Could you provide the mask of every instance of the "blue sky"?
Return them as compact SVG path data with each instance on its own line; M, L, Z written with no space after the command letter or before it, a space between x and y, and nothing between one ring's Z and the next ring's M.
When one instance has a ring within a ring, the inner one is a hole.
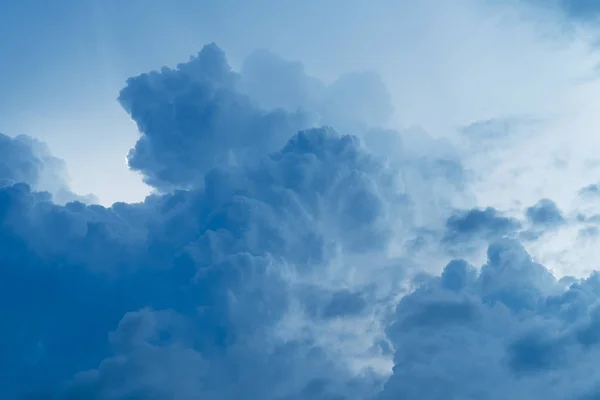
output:
M256 399L260 400L515 399L596 399L600 393L595 367L600 359L598 260L600 255L599 136L600 85L596 2L569 0L382 1L373 6L360 1L179 1L0 0L0 376L0 398L11 400L127 400Z
M522 104L506 104L507 93L491 93L506 84L491 85L495 66L472 58L483 53L483 46L494 46L500 50L510 45L510 40L497 36L500 32L489 32L483 21L493 16L490 6L468 1L455 5L438 1L433 9L427 3L385 2L379 7L366 7L360 2L306 2L291 4L264 1L248 5L236 1L202 2L86 1L59 0L51 2L27 1L5 1L0 4L3 40L0 45L4 61L1 65L3 100L0 106L3 132L31 134L48 142L54 153L68 162L73 186L80 192L94 192L105 205L118 200L139 201L147 191L137 176L127 171L123 156L136 140L136 131L114 99L128 77L166 65L173 65L196 53L200 44L216 42L226 50L233 66L238 66L247 55L258 48L266 48L284 57L302 61L308 71L325 80L331 80L347 71L367 68L379 70L396 100L402 124L432 124L431 112L454 114L454 118L439 114L436 129L485 116L493 116L503 108L512 113ZM514 53L517 58L529 53L526 40ZM487 99L477 102L471 100L476 87ZM496 80L526 78L505 72ZM501 62L508 63L513 55L503 53ZM496 104L486 104L492 95ZM459 47L459 54L449 50ZM345 13L337 12L343 6Z

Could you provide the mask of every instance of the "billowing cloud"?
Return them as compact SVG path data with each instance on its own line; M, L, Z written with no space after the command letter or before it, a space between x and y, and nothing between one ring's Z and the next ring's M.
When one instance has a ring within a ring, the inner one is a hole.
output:
M262 106L268 108L283 108L289 111L300 109L309 111L317 115L321 124L334 126L345 132L358 134L370 128L385 127L389 122L393 112L391 97L380 76L375 71L364 71L345 74L328 85L316 78L306 75L302 63L286 61L265 50L253 52L245 61L241 73L242 88Z
M549 199L542 199L532 206L526 209L526 216L530 223L539 227L556 227L566 222L561 212L553 201Z
M483 210L479 209L473 209L457 213L448 218L446 225L447 230L446 241L459 241L472 242L478 239L490 240L507 235L514 232L520 227L520 223L516 220L512 218L503 216L499 211L489 207Z
M5 186L21 182L29 185L39 191L45 191L52 194L54 201L61 203L74 200L89 201L94 201L94 196L81 197L72 193L68 186L68 175L64 161L52 156L48 146L44 143L28 136L24 135L13 137L0 133L0 186Z
M284 340L290 319L309 317L312 301L309 292L322 292L321 317L329 319L360 314L368 307L359 292L368 281L348 282L338 288L335 280L346 279L330 266L343 253L348 260L365 253L384 252L393 233L393 221L402 222L402 215L395 215L389 204L402 204L402 193L395 184L393 173L362 149L356 138L340 135L328 129L316 129L297 133L283 149L255 165L240 169L214 170L206 177L203 190L167 196L160 207L166 217L160 226L150 230L151 253L155 253L176 276L164 281L162 290L167 297L162 299L157 295L148 306L177 308L168 319L181 320L185 328L167 325L165 333L151 331L148 338L128 351L116 346L114 355L102 362L100 368L77 376L68 393L98 393L105 398L115 391L128 395L150 393L168 393L176 398L237 398L245 393L257 398L316 398L341 390L358 399L365 387L350 388L353 373L344 365L328 358L329 349L323 347L315 337L295 337ZM167 375L157 381L152 375L166 373L162 367L144 367L147 357L165 357L179 363L187 362L178 358L186 354L198 363L197 372L179 377L176 385ZM123 374L141 375L127 383L110 377ZM140 318L154 327L154 311L146 311ZM180 328L188 338L182 343L176 339ZM127 335L137 334L137 323L127 328ZM211 366L203 374L200 367L206 363ZM312 389L315 379L322 383ZM294 364L294 371L287 370L290 363ZM194 221L186 226L182 221Z
M349 399L372 398L384 380L390 357L382 324L410 268L397 259L397 243L427 217L446 213L437 202L445 198L444 186L462 192L463 177L460 162L448 147L420 132L421 140L407 141L409 133L368 129L386 115L369 113L359 102L381 94L381 104L390 104L376 74L350 75L327 87L324 100L345 99L342 103L293 100L292 105L281 102L288 94L273 96L271 105L228 66L223 51L210 44L188 63L131 79L120 95L121 103L140 127L141 137L129 156L130 166L138 170L160 191L139 204L116 203L110 208L74 202L56 206L44 192L37 192L32 178L16 176L15 180L30 181L6 186L0 192L3 295L14 306L10 313L2 313L5 339L0 370L11 384L4 389L8 395L52 393L61 398L211 398L314 399L343 395ZM326 113L346 122L358 136L343 134L329 127L304 129L306 115ZM416 201L424 193L432 193L427 208ZM303 77L297 90L310 86L311 78Z
M464 261L456 260L447 265L440 277L431 277L421 284L418 289L400 301L392 323L388 326L388 334L395 348L394 371L379 398L384 399L404 398L409 399L473 398L493 399L542 397L549 399L584 398L595 390L598 378L591 367L598 356L596 314L598 291L597 274L582 280L567 278L558 280L543 266L533 261L521 245L516 241L502 240L489 245L487 263L478 270Z
M232 71L222 50L210 43L188 62L129 79L118 101L139 127L140 137L128 157L130 167L140 172L157 191L139 204L116 203L108 208L72 200L61 206L39 183L43 172L59 162L28 139L8 139L2 172L7 182L0 189L0 314L0 381L7 382L0 391L7 398L49 398L61 400L195 399L330 400L473 398L569 398L595 394L594 375L580 374L595 361L597 277L558 279L515 239L525 226L511 209L477 204L480 179L488 170L476 168L503 135L476 136L478 132L507 128L489 121L472 125L466 143L432 136L417 128L390 130L391 100L379 76L372 72L351 72L328 84L306 74L302 65L260 50L247 58L239 72ZM524 212L530 224L561 229L570 222L553 202L545 198ZM487 263L477 269L466 260L486 246ZM464 155L482 144L479 158Z
M396 170L367 152L356 137L341 135L327 127L296 133L281 150L243 167L216 168L206 175L201 189L149 197L142 205L115 204L111 209L74 202L60 207L22 183L2 188L3 296L16 306L4 315L5 336L1 372L12 377L8 393L40 390L65 381L61 394L65 398L126 398L130 396L172 396L183 399L195 396L224 399L252 393L258 398L318 398L342 391L358 399L376 387L378 378L367 379L368 385L346 364L330 359L329 350L312 335L302 336L290 331L296 320L316 318L332 325L340 317L370 318L375 308L365 300L387 295L367 289L380 277L368 278L370 271L357 271L358 281L347 280L346 270L337 270L332 266L365 254L385 253L397 224L409 223L409 206ZM311 315L311 292L320 292L319 315ZM177 372L177 368L195 370L188 375Z
M203 177L212 167L241 164L279 149L297 131L317 124L333 125L346 130L355 127L354 133L359 133L361 128L379 125L389 118L391 111L390 98L378 74L368 72L346 75L327 87L316 79L305 75L301 64L284 61L264 51L252 54L246 61L241 73L232 71L222 50L213 44L204 47L197 56L173 69L167 68L129 79L127 85L120 93L119 100L143 134L129 154L129 166L143 173L146 183L162 191L193 188L202 184Z
M2 162L0 172L1 174L0 179L7 184L11 182L22 182L34 185L38 185L46 169L54 170L58 169L59 171L64 168L64 164L58 159L51 157L47 148L43 147L42 143L23 135L13 138L3 134L0 137L0 149L2 152Z
M129 164L132 169L140 171L148 184L161 190L194 188L202 184L203 176L214 166L236 164L276 150L294 133L307 125L305 116L301 113L289 114L282 109L267 111L261 109L249 98L238 91L239 75L230 69L223 51L212 43L204 47L197 56L173 69L167 68L129 79L127 85L118 96L120 102L136 123L142 135L129 154Z
M249 55L244 61L241 71L242 90L256 100L260 106L270 109L281 108L291 111L298 109L314 109L326 95L326 85L319 79L307 76L302 63L283 60L276 55L266 50L258 50Z

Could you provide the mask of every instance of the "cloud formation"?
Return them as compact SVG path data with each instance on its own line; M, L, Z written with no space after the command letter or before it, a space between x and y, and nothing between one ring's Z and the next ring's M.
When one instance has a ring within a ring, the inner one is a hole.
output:
M392 238L410 226L413 203L406 192L401 175L386 158L370 154L359 137L341 134L332 128L303 129L305 111L265 110L238 88L239 76L228 68L223 51L210 44L188 63L131 79L119 97L143 134L128 158L162 194L154 194L138 205L118 203L109 208L72 201L63 206L55 204L47 193L36 191L38 169L17 169L31 152L5 160L14 181L0 189L3 303L15 306L1 316L5 331L0 371L8 384L3 390L8 397L46 395L61 399L82 398L238 398L242 395L267 399L327 398L345 393L348 398L361 399L373 395L383 378L368 365L382 355L375 347L384 332L356 332L340 342L341 322L371 321L392 290L373 290L373 285L384 278L362 268L349 275L363 257L380 258L372 267L389 277L397 276L386 254ZM211 156L221 153L236 158L223 161Z
M92 202L96 199L92 196L78 196L71 192L68 186L68 175L64 161L52 156L48 146L44 143L26 135L21 135L13 137L0 133L0 186L8 186L15 183L26 183L37 190L51 193L55 202L63 204L68 201L78 200Z
M146 183L161 191L195 188L202 184L202 178L212 167L242 164L279 149L298 130L319 125L333 126L345 132L358 134L371 127L384 125L392 113L391 99L379 76L373 72L347 74L328 86L317 79L306 75L301 64L285 61L266 51L257 51L247 58L240 73L232 71L223 51L214 44L207 45L188 62L180 64L174 69L168 67L129 79L119 96L119 101L135 122L142 135L128 156L130 168L142 172Z
M126 86L119 95L120 102L136 123L142 135L128 156L130 168L142 172L147 183L160 190L185 189L197 187L202 184L202 178L213 166L237 164L276 150L294 133L307 125L303 113L289 114L283 110L264 111L238 91L239 76L230 69L223 51L212 43L204 47L200 53L187 63L180 64L176 69L166 68L129 79Z
M357 134L369 128L384 127L388 124L393 112L391 97L380 76L375 71L365 71L349 73L343 75L328 85L316 78L307 75L301 63L286 61L265 50L260 50L251 54L245 59L240 76L243 89L262 106L268 108L283 108L289 111L300 109L310 111L318 116L320 124L333 126L345 132Z
M526 216L530 223L536 227L548 227L550 228L558 226L566 222L561 212L553 201L549 199L542 199L534 205L526 209Z
M157 191L139 204L116 203L108 208L69 199L63 206L42 184L44 175L65 169L41 144L28 138L0 138L2 185L0 192L0 314L0 382L0 394L9 399L106 400L200 399L329 400L475 398L574 398L596 394L595 376L580 374L595 361L597 277L560 279L533 258L516 238L526 224L559 230L570 223L553 201L544 198L523 212L526 222L500 208L476 206L472 190L478 176L463 163L463 150L450 141L433 137L419 129L394 130L386 126L392 112L389 93L374 72L349 73L328 84L306 74L301 63L285 61L263 50L250 55L238 73L231 69L221 48L211 43L186 63L130 78L118 99L139 128L140 138L128 155L129 167L140 172ZM468 263L469 255L487 246L487 262L479 269ZM474 131L498 128L489 121L473 125ZM503 137L492 133L478 143Z
M593 398L597 386L597 377L590 368L597 356L597 273L582 281L569 278L558 280L544 267L533 260L517 241L503 239L490 245L487 252L487 261L479 271L465 261L455 260L447 265L440 277L430 277L421 284L417 290L400 301L392 323L388 326L388 334L395 347L395 369L379 398L386 400L401 397L409 399L474 398L496 399L541 397L549 399L576 399Z
M206 176L203 190L192 192L180 192L160 198L163 219L160 226L150 229L148 240L158 268L169 268L160 289L166 297L154 296L147 305L156 309L125 317L114 335L131 337L136 343L114 346L114 354L103 361L98 368L76 376L66 396L96 395L106 399L115 390L123 396L172 396L183 399L200 397L226 399L250 393L257 398L323 398L339 391L358 399L370 387L352 386L353 373L348 366L328 358L328 352L315 337L295 337L286 319L309 318L315 304L323 318L330 319L360 314L367 307L360 293L351 293L369 282L334 282L346 278L330 268L342 252L348 260L363 254L384 251L392 234L393 221L401 221L401 216L388 209L388 204L401 204L402 196L394 182L393 172L363 150L355 137L342 136L327 128L298 132L284 148L255 165L238 169L214 170ZM148 357L165 357L179 367L197 371L174 380L164 374L165 365L146 367ZM140 376L127 382L112 377L123 375ZM314 304L310 292L320 292L323 299ZM149 286L136 279L137 292ZM166 306L170 309L165 318L159 308ZM169 320L163 328L156 318ZM186 226L183 221L196 221Z

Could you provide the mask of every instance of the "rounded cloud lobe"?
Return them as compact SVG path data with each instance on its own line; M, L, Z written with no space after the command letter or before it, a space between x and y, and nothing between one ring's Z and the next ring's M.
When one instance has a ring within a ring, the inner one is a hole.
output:
M68 189L68 175L64 161L52 156L46 144L28 136L24 135L13 137L0 133L0 186L7 186L18 182L26 183L37 190L44 191L52 194L55 202L60 203L76 200L92 202L96 199L92 196L77 196Z
M302 64L285 61L263 50L250 55L239 72L232 71L222 50L210 43L188 62L129 79L118 99L140 129L140 137L127 160L157 192L138 204L115 203L110 209L67 199L63 206L40 182L43 171L57 171L63 165L32 139L0 137L0 177L6 182L0 189L0 295L2 300L0 358L0 394L9 399L174 400L202 399L327 400L475 398L574 398L594 395L595 376L584 373L593 363L597 341L597 277L556 279L548 269L533 260L517 239L522 222L493 208L473 208L468 175L452 145L418 130L394 131L385 127L392 112L388 93L375 72L350 73L328 85L305 74ZM546 198L526 211L526 218L539 229L569 223L555 204ZM468 256L481 247L487 247L487 262L479 270L455 256Z
M231 70L223 52L215 44L204 47L196 57L174 69L167 68L129 79L126 86L119 95L120 102L136 123L142 135L128 156L130 168L142 172L148 184L160 190L193 188L201 184L204 174L214 166L233 164L278 150L293 133L308 125L303 114L289 114L282 110L265 111L257 107L252 100L238 91L239 76Z
M597 316L598 278L596 274L581 280L556 280L546 268L532 260L519 242L512 240L504 239L490 244L487 254L488 260L479 271L465 261L453 261L446 266L440 277L430 277L415 291L401 300L392 323L388 328L388 334L396 349L394 372L379 398L384 399L398 398L399 394L408 399L440 399L450 395L455 398L479 398L492 399L541 397L551 399L586 398L597 389L597 377L591 366L597 358Z

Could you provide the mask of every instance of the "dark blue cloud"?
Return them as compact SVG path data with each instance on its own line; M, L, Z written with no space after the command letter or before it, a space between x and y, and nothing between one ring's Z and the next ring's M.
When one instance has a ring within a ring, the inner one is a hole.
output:
M354 315L359 313L366 308L366 301L361 293L353 292L346 290L341 290L332 294L330 302L325 307L323 311L323 316L327 318L341 317L345 316Z
M447 220L446 225L449 237L467 237L472 238L473 236L492 237L496 237L505 235L515 230L520 226L517 220L504 216L499 212L493 208L489 207L485 209L474 209L460 212L452 216Z
M5 397L44 396L61 399L194 398L328 399L333 398L363 399L371 397L385 377L376 373L357 373L346 360L332 355L358 352L344 334L325 338L348 321L360 319L365 327L381 309L403 271L399 267L389 268L384 255L394 238L412 227L417 203L408 192L423 193L435 186L425 184L426 180L452 181L462 179L442 166L420 175L421 166L435 165L447 151L434 152L428 158L408 156L390 163L393 149L372 153L363 144L369 133L365 128L389 114L387 93L373 73L350 75L327 87L321 100L304 95L316 81L306 77L300 68L260 54L248 59L241 75L231 70L221 49L210 44L187 63L130 79L118 99L140 128L141 136L129 155L129 164L159 191L138 204L117 203L108 208L73 201L61 206L35 185L49 160L34 157L36 146L21 145L22 154L5 158L6 178L20 183L7 182L0 190L0 291L2 295L0 369ZM341 134L332 128L300 129L313 124L306 117L316 112L353 129L360 137ZM281 75L299 82L281 93L264 79ZM363 339L366 354L380 355L381 334ZM387 279L393 286L381 292L373 283ZM296 329L298 321L319 333ZM382 258L382 275L372 272ZM399 169L413 170L410 181ZM355 280L348 280L346 268L354 271ZM370 266L356 261L371 258Z
M236 164L276 150L295 132L308 125L305 114L299 113L288 113L282 109L267 111L260 108L249 98L239 91L240 77L230 69L223 51L212 43L204 47L197 56L173 69L165 67L161 70L130 78L119 96L119 101L137 124L142 135L128 156L130 168L141 172L148 184L161 190L194 188L202 184L203 176L214 166Z
M565 344L552 338L548 338L546 332L530 332L511 343L507 349L509 358L509 367L517 374L537 373L552 369L558 369L564 365L565 351L567 347Z
M597 1L591 0L560 0L559 4L568 15L574 18L585 20L596 20L600 12L600 6Z
M313 379L325 379L330 386L345 385L346 374L340 366L331 365L316 345L279 341L272 330L288 311L290 300L304 302L302 296L293 299L285 265L294 265L297 275L311 274L312 268L324 268L332 257L328 244L334 239L347 255L381 249L389 236L383 204L393 201L394 187L388 187L385 168L361 149L355 138L339 135L327 128L297 133L282 150L255 165L240 169L213 171L206 178L204 189L196 192L178 193L161 198L161 207L164 218L160 227L150 229L152 245L168 253L159 256L168 262L167 254L181 254L173 261L182 287L170 287L166 279L162 290L176 291L165 295L166 304L156 303L160 298L156 295L148 305L177 307L172 317L185 323L184 334L193 334L189 342L177 338L172 327L166 327L168 342L155 342L160 335L152 322L149 337L125 352L118 345L99 368L76 377L68 393L107 393L112 390L121 390L129 394L168 393L183 385L195 396L208 396L211 392L220 398L235 398L250 392L257 398L273 398L275 392L291 394L304 392L281 375L279 388L272 388L273 374L281 374L284 363L294 362L303 370L291 378L308 386ZM329 318L360 312L364 305L357 296L335 290L323 306L324 317ZM177 364L169 367L175 374L177 367L195 371L164 383L151 379L156 369L163 370L159 363L148 365L147 357L154 359L153 353ZM138 383L115 381L113 377L125 374L145 380ZM171 224L181 229L175 236L163 231ZM185 227L180 219L193 219L195 223ZM179 351L192 357L188 366ZM263 351L274 352L267 360L260 355ZM147 311L144 318L154 318L153 311ZM322 228L315 221L326 223Z
M130 167L142 173L147 183L162 191L193 188L201 185L204 174L213 167L241 164L279 149L298 130L319 124L332 125L339 129L360 133L364 127L377 126L388 119L392 111L390 96L378 75L370 72L348 74L326 87L322 82L306 75L300 63L285 61L263 50L248 56L240 73L232 71L222 50L212 43L204 47L197 56L173 69L167 67L129 79L119 96L119 101L137 125L142 135L128 156Z
M521 225L492 208L452 212L453 199L468 192L466 173L451 145L417 130L398 132L381 128L389 116L389 98L378 77L371 73L348 74L328 86L306 75L301 64L284 61L264 51L248 57L240 73L231 70L221 49L210 44L187 63L130 79L118 98L140 129L141 137L129 155L129 164L159 191L138 204L117 203L109 208L66 200L63 205L39 183L63 164L28 138L2 140L0 146L3 185L0 192L0 397L9 399L98 400L208 399L331 400L469 398L577 398L596 389L593 378L579 372L597 361L599 323L594 306L600 290L599 278L557 280L547 269L533 260L520 243L509 238ZM419 273L437 266L418 264L439 238L450 248L490 242L486 263L479 270L464 260L450 261L439 276ZM431 239L404 255L405 244L431 226ZM381 370L393 353L395 367L391 376ZM546 210L533 217L547 224ZM325 121L334 127L313 127Z
M458 211L451 215L446 221L442 242L452 254L467 254L478 249L481 245L501 237L510 236L520 229L521 226L519 221L513 218L505 216L494 208L489 207L485 209L474 209Z
M584 374L598 358L598 312L595 304L599 291L598 279L595 274L584 280L568 279L557 281L546 268L534 262L518 242L511 240L502 240L491 244L488 250L488 260L477 275L465 261L453 261L447 265L440 278L433 277L422 283L418 289L401 300L387 334L395 348L395 370L378 399L404 398L411 399L458 398L483 398L488 399L544 397L550 399L579 398L597 388L595 379Z
M383 250L390 237L393 215L387 206L403 199L394 182L394 172L363 149L358 139L326 128L297 132L281 150L244 167L214 169L205 176L201 189L149 197L144 203L132 205L118 203L110 208L73 203L63 206L54 205L48 196L32 191L25 183L2 188L0 196L3 304L13 304L12 310L1 313L4 335L0 372L11 379L5 392L42 391L74 378L63 391L65 398L107 398L116 390L124 396L166 396L181 387L177 398L215 393L220 398L237 398L243 393L255 393L258 398L269 398L270 379L291 361L307 364L301 375L289 375L308 385L312 379L325 378L332 387L343 386L350 375L341 366L329 365L324 353L308 354L319 345L278 341L273 330L288 309L290 297L289 267L293 267L297 274L310 276L315 268L324 268L341 249L347 255ZM323 317L330 318L360 313L366 304L359 293L328 289L331 293L324 296ZM284 379L279 393L303 392ZM239 388L223 392L226 382L239 382ZM267 363L259 376L251 372L259 362ZM267 360L259 361L266 348L276 353Z
M476 279L477 273L474 267L463 260L456 259L451 261L444 269L441 275L441 286L447 289L455 291L459 291L470 285Z
M600 5L594 0L526 0L531 4L560 13L560 15L566 17L568 21L579 23L596 23L600 12Z
M546 199L542 199L532 206L527 208L525 214L527 218L534 227L545 228L551 228L559 226L565 223L565 220L560 210L552 200Z

